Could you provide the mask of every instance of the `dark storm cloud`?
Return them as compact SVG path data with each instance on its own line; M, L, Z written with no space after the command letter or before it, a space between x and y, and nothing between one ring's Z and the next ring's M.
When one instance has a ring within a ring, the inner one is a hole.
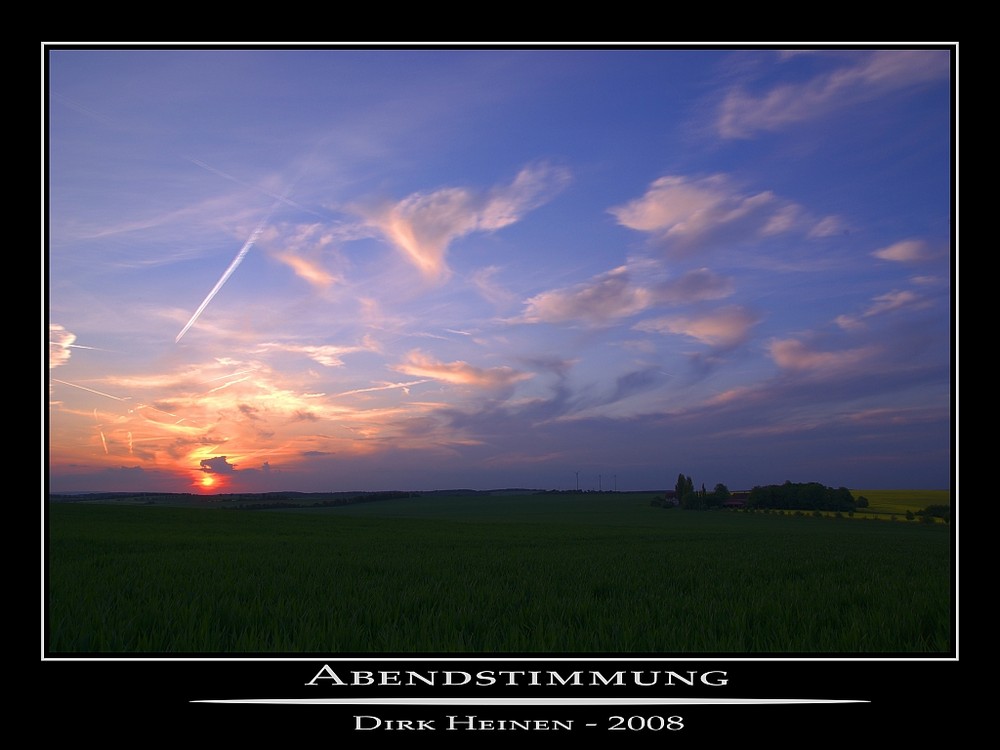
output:
M218 456L200 461L201 471L208 473L230 474L236 471L236 465L228 463L226 456Z

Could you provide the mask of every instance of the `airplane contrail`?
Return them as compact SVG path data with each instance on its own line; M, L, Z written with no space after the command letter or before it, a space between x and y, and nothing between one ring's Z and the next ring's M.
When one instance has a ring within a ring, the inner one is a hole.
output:
M140 403L133 409L129 409L129 413L133 413L138 411L142 409L151 409L158 412L165 414L172 417L177 417L177 415L154 406L148 404Z
M130 400L130 397L120 397L116 396L69 382L54 378L52 378L52 381L76 388L119 401L125 401Z
M234 259L210 292L175 339L176 344L194 324L208 305L224 284L240 264L259 236L270 217L281 201L279 199L253 231Z
M210 378L209 380L203 382L213 382L217 380L231 377L252 372L252 370L247 370L239 371L234 373L230 373L218 376L214 378Z
M350 395L369 392L397 389L397 388L405 390L412 386L425 383L430 381L426 379L399 383L390 383L380 386L350 390L336 394L335 393L334 398L342 396Z
M212 393L223 389L228 387L245 381L249 379L249 374L247 376L238 380L228 382L209 390L207 393Z

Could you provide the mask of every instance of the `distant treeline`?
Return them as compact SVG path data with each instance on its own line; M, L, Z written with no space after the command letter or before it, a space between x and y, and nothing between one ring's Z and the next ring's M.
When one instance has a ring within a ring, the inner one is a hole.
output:
M82 492L66 494L48 494L49 502L83 502L106 501L139 501L149 503L194 499L202 496L191 493L134 492Z
M280 508L296 508L329 507L403 498L419 497L421 493L402 491L383 491L356 493L309 493L297 492L235 493L206 496L189 493L131 493L125 492L70 494L49 494L49 500L53 502L95 502L110 501L140 503L147 504L197 501L219 503L226 509L258 510Z
M850 512L867 504L867 500L862 504L855 500L849 489L842 487L834 489L815 482L805 483L794 483L787 481L780 485L757 486L752 489L746 503L746 508L834 511Z
M233 499L223 495L216 496L228 504L223 508L238 510L255 510L278 509L332 507L404 498L419 497L419 493L399 491L365 493L349 496L328 497L308 502L302 499L304 494L307 498L320 493L264 493L251 496L265 499L237 505L230 505Z

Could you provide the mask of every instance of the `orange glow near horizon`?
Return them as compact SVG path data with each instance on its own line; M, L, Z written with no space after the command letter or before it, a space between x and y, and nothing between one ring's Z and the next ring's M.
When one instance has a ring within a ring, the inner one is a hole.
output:
M513 384L527 375L506 367L482 368L462 361L444 362L422 352L406 359L407 366L429 369L435 377L387 384L382 380L335 378L328 391L315 388L314 373L285 375L259 360L211 359L146 378L110 376L92 383L99 387L85 390L60 386L51 408L64 422L58 442L66 462L100 465L112 470L122 466L178 476L191 492L206 494L228 491L240 479L228 471L204 471L207 462L224 458L234 471L261 470L264 463L289 469L301 463L311 464L310 456L364 456L376 453L391 440L395 449L438 451L441 446L468 439L443 421L425 420L426 429L416 432L406 428L413 418L426 418L448 405L445 399L412 399L408 388L436 380L441 388L452 386L489 389ZM291 354L334 359L352 347L318 347L306 349L285 346ZM106 394L128 393L126 408L107 400ZM285 351L276 345L261 346L261 351Z

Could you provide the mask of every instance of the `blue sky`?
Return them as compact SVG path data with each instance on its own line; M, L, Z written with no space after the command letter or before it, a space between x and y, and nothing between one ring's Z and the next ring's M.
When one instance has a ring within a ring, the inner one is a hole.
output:
M678 472L735 489L791 480L857 488L944 488L950 485L952 405L952 50L907 48L545 49L63 48L47 48L47 178L48 475L51 490L300 491L521 487L651 489L672 487Z

